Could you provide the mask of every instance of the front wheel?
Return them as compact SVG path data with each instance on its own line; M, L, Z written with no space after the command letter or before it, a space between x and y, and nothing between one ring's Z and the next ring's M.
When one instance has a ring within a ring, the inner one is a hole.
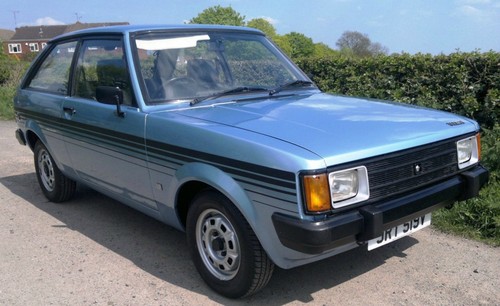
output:
M187 235L189 247L196 267L202 277L209 286L220 294L232 298L237 298L250 295L261 289L267 284L271 277L275 266L268 257L248 223L232 203L224 196L216 192L209 191L201 194L195 198L188 212L187 225Z
M76 189L76 183L72 180L63 175L55 163L52 157L45 146L39 141L35 144L34 153L34 161L37 179L42 190L47 199L53 202L62 202L70 199L73 195Z

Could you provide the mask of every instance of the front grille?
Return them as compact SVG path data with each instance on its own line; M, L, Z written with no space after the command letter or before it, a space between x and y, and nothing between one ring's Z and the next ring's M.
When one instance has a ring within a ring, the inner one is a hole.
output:
M431 183L453 175L458 172L456 146L455 140L448 141L404 151L377 157L376 159L371 159L364 163L368 171L370 190L370 200L375 201L384 198L420 188Z

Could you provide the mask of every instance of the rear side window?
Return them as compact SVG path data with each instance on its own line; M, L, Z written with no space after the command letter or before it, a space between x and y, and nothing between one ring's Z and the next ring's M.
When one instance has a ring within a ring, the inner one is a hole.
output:
M29 82L27 87L59 94L67 94L68 88L70 70L72 61L76 49L77 41L63 43L55 46L47 57L44 58L41 64L33 77Z

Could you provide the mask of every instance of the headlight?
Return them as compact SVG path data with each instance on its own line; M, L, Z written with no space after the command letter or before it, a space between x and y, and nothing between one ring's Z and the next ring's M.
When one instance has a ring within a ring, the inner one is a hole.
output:
M480 157L480 135L478 134L475 136L470 137L461 140L457 142L457 152L458 168L461 169L465 168L478 162Z
M307 211L311 213L320 213L329 211L333 208L339 208L369 199L369 188L367 171L366 167L362 166L354 168L332 172L327 175L325 173L310 175L304 175L302 180L303 184L304 199Z
M368 176L366 167L363 166L355 168L329 173L329 182L332 199L332 204L333 208L338 208L342 207L366 200L369 198L369 189Z

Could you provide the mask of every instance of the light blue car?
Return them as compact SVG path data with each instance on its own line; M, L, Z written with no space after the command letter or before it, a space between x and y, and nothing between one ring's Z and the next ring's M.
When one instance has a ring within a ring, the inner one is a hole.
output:
M33 149L36 174L42 191L51 202L68 201L75 192L76 183L84 184L186 233L193 260L202 277L214 291L233 298L249 295L264 287L270 279L275 265L287 269L320 260L359 246L372 250L431 224L431 211L475 196L488 179L488 172L479 164L480 148L479 125L472 120L444 112L388 102L325 94L271 42L260 31L236 27L183 25L179 26L128 26L91 29L67 34L51 41L29 69L15 97L15 110L19 129L15 132L19 142Z

